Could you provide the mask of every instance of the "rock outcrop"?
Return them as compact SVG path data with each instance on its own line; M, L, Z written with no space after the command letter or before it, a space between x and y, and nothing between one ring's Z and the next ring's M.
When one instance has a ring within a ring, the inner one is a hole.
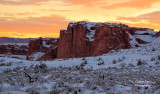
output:
M26 58L28 60L51 60L57 58L71 58L84 57L102 55L102 54L110 52L111 50L126 49L133 47L143 46L144 45L148 43L151 43L153 36L156 36L156 34L152 29L144 28L130 27L124 24L118 23L97 23L91 22L79 21L81 22L69 23L67 30L61 30L60 33L60 38L58 39L43 39L41 38L33 40L29 42L29 47L28 52ZM148 39L145 38L150 38Z
M140 28L130 27L124 24L108 23L96 23L80 21L81 22L70 23L68 26L67 30L61 30L60 32L60 36L58 46L58 51L57 58L65 58L80 57L95 56L110 52L112 50L123 49L127 49L133 46L130 42L132 42L129 40L133 40L129 37L136 35L136 31L146 31L151 29L144 28ZM137 39L138 42L143 44L147 43L140 39ZM147 35L148 31L146 34L144 33L140 33L142 34ZM137 45L135 44L134 44L135 46ZM136 39L135 40L136 42Z
M160 30L158 33L157 31L157 36L160 36Z
M15 45L17 44L13 45L7 44L9 45L0 45L0 54L4 54L17 55L26 55L28 51L28 46L26 45Z
M57 45L58 39L56 38L48 39L38 38L40 39L35 39L30 41L29 43L29 47L28 52L26 58L28 60L51 60L55 58L57 58Z

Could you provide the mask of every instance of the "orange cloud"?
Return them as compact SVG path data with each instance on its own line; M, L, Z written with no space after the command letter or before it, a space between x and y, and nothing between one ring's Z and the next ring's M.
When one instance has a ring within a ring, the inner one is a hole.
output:
M160 11L154 11L154 12L143 14L136 17L118 17L117 20L125 20L135 22L139 22L143 20L147 21L147 22L160 24Z
M23 0L19 1L5 0L1 0L0 3L0 4L9 5L37 5L39 3L48 1L50 0L26 0L28 1L24 0L26 1Z
M117 22L125 23L132 26L138 26L142 27L142 26L150 28L159 29L158 24L160 24L160 11L157 11L160 7L159 6L160 1L158 0L0 0L0 8L1 6L0 15L0 36L24 37L41 37L39 36L48 37L58 37L60 29L66 28L68 23L68 21L79 21L84 20L98 22L116 21ZM145 12L150 12L152 13L147 13ZM151 12L152 11L156 11L155 12Z
M160 30L159 23L160 25L160 11L154 11L154 12L143 14L136 17L118 17L117 20L127 21L134 22L139 22L134 24L132 22L132 25L137 26L135 25L139 26L143 27L141 26L153 28L157 30Z
M108 0L63 0L66 4L64 5L83 5L87 7L92 7L103 4L107 1L110 1Z
M124 8L122 7L126 8L124 7L138 8L150 8L152 5L153 4L157 2L160 2L159 0L129 0L129 1L118 3L117 3L110 5L102 6L102 8L112 9L117 8ZM112 2L112 1L111 0L111 2Z
M53 16L47 17L32 18L24 19L13 19L13 21L6 20L10 18L0 18L0 37L2 37L8 35L8 37L58 37L59 35L59 33L60 29L65 28L66 28L68 23L65 19L66 18L59 16L55 15L51 15ZM9 33L7 34L2 34L4 33Z

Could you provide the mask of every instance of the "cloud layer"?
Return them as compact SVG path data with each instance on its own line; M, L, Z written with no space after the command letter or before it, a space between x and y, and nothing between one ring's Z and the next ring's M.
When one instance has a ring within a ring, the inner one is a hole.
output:
M4 36L13 37L41 37L39 36L46 37L59 37L59 33L60 29L66 29L67 27L68 22L73 21L77 21L84 20L98 22L119 22L127 24L133 26L152 28L156 30L160 30L159 23L160 25L160 5L160 1L158 0L0 0L0 37Z

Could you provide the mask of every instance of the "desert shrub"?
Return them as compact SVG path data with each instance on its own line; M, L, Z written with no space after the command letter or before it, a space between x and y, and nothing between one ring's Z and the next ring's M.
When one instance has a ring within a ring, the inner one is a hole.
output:
M128 65L129 67L133 67L135 66L131 63L129 63Z
M25 91L28 92L30 94L40 94L34 89L36 88L29 88Z
M6 64L4 63L0 63L0 66L6 66Z
M86 60L84 56L82 59L82 60Z
M72 93L74 94L78 94L77 90L76 90Z
M152 56L151 61L154 61L155 59L155 57L153 57Z
M125 57L124 55L122 58L123 60L127 58Z
M120 58L119 57L118 62L121 62L123 60Z
M160 60L160 55L159 56L158 54L157 59Z
M158 61L154 63L156 64L154 65L156 65L160 64L160 62Z
M11 66L12 62L10 62L5 65L7 66Z
M84 64L88 64L87 60L86 60L82 63Z
M127 65L125 63L121 63L121 67L123 68Z
M97 66L104 65L104 61L102 61L97 64L99 65Z
M143 59L143 62L140 58L137 63L137 65L143 65L147 64Z
M152 51L155 51L155 48L152 48Z
M47 68L46 64L41 64L40 63L39 68Z
M4 62L6 60L2 59L1 58L0 62Z
M45 73L49 71L49 70L46 65L47 64L43 64L41 63L40 65L36 65L34 69L34 70L37 74L38 72Z
M88 79L85 83L86 88L89 89L92 85L92 84Z
M11 58L22 59L16 56L12 56Z
M142 62L140 58L137 63L137 65L142 65Z
M115 64L118 62L115 60L113 60L112 63Z
M87 64L88 64L87 60L83 60L85 61L81 63L80 66L83 67Z
M18 63L22 64L24 62L22 61L18 62Z
M6 74L8 73L12 71L13 70L7 69L2 72Z
M53 90L48 93L49 94L60 94L60 91L56 89Z
M97 61L101 61L102 59L100 56L97 60Z
M99 65L97 66L104 65L104 60L102 58L98 58L98 61L101 61L97 64Z

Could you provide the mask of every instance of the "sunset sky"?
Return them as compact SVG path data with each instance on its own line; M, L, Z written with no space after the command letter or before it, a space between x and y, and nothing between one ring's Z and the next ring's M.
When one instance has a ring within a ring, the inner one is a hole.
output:
M69 22L76 21L81 21L86 20L84 21L99 22L114 22L118 23L120 22L131 26L142 27L151 28L155 30L155 31L160 30L160 0L0 0L0 37L6 37L25 38L46 37L59 37L59 33L60 29L66 29Z

